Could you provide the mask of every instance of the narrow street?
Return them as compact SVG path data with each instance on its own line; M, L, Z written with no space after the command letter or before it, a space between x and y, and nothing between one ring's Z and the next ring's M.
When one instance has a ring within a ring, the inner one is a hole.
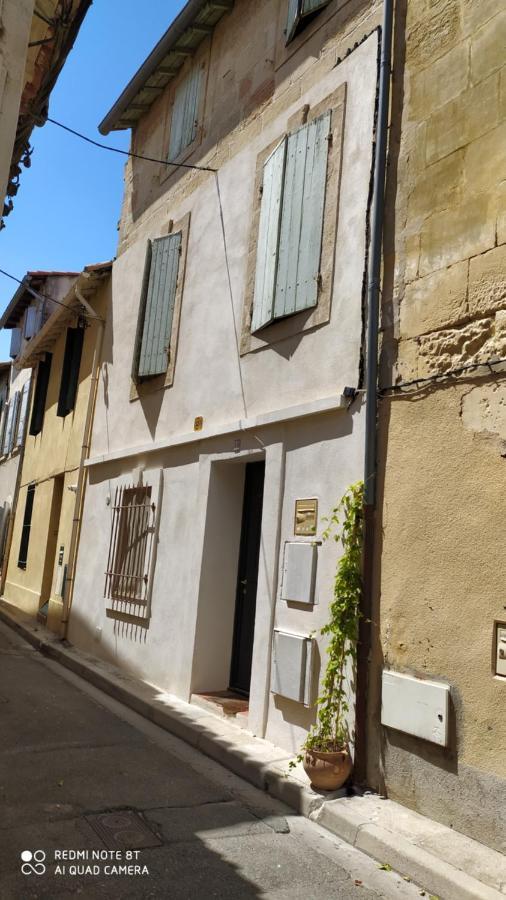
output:
M1 712L0 795L1 799L0 892L2 900L65 897L172 898L267 898L271 900L340 898L419 897L420 890L392 872L381 870L377 863L276 802L172 736L128 710L40 654L2 624L0 628L0 708ZM135 867L116 874L116 867ZM126 854L125 847L138 848Z

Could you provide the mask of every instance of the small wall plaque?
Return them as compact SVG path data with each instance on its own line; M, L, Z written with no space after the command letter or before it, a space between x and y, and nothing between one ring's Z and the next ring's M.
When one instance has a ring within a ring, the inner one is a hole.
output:
M297 535L308 535L312 536L316 535L317 527L318 503L318 499L297 499L295 505L295 514L294 533Z
M194 431L201 431L203 427L203 417L201 416L197 416L194 420Z

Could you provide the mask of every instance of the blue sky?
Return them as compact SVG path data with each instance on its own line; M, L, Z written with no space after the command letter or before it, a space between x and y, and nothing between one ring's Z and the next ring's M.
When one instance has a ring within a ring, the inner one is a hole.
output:
M42 128L36 128L32 134L32 168L23 170L14 209L6 220L6 228L0 232L0 267L20 278L30 269L81 270L84 265L109 259L116 254L117 226L122 198L124 157L95 148L49 123ZM106 138L100 138L98 124L184 4L186 0L146 0L141 4L136 0L94 0L50 99L50 116L84 133L123 149L129 148L130 131L113 133ZM16 284L0 274L0 309L4 309L16 290ZM0 359L7 359L11 332L0 331Z

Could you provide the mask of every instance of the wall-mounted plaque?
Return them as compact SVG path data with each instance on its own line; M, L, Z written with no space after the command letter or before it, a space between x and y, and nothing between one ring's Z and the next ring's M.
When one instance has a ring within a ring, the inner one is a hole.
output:
M312 536L316 535L317 529L318 499L297 499L295 505L295 514L294 533L297 535L308 535Z

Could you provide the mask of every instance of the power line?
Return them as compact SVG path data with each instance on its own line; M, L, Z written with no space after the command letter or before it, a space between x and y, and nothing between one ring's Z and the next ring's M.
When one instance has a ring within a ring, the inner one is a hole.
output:
M492 367L506 364L506 358L496 358L498 357L471 363L425 377L406 381L380 388L378 392L379 396L386 396L390 393L402 396L413 394L431 385L456 377L469 371L473 371L482 368L486 368L491 374L501 374Z
M59 127L65 131L98 148L106 150L128 157L147 161L162 165L188 169L213 173L218 171L211 167L201 166L185 163L176 163L146 156L129 151L122 150L97 141L49 117L45 120Z
M60 301L49 295L43 295L32 288L28 283L26 279L20 279L8 272L0 268L0 274L24 286L27 292L37 299L43 301L49 300L58 305L63 307L69 311L72 311L68 305ZM98 316L94 316L86 312L79 313L84 318L92 320L97 320L101 318ZM76 295L77 301L79 299Z

